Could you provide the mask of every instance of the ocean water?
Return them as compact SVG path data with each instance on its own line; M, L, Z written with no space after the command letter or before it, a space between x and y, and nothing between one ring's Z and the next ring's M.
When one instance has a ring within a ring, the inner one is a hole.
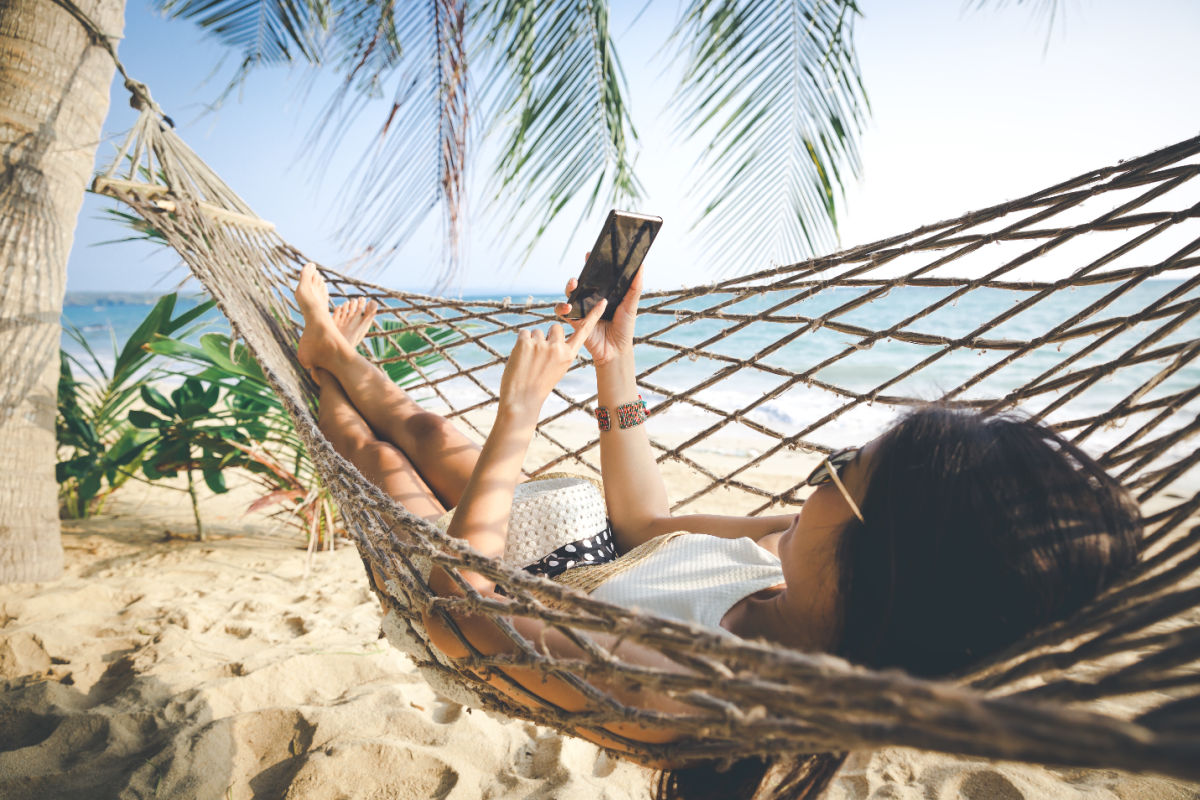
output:
M663 344L638 347L639 370L651 369L644 394L651 407L665 406L654 422L654 434L671 443L713 427L713 447L739 448L735 441L767 440L747 427L725 422L694 403L665 402L668 395L688 391L696 401L720 409L740 409L746 421L830 447L863 442L884 431L899 412L887 403L860 403L779 374L786 370L854 392L932 400L948 392L964 400L986 400L1041 376L1051 389L1025 399L1020 408L1059 423L1096 415L1124 401L1150 402L1200 388L1200 318L1135 319L1145 307L1197 300L1200 290L1176 281L1147 281L1124 294L1091 319L1123 318L1123 328L1097 348L1095 335L1044 345L1005 365L1008 351L980 347L939 354L940 349L887 337L863 348L860 336L827 326L803 332L795 317L819 317L852 302L867 289L838 288L797 303L781 293L744 299L716 294L692 301L668 303L644 299L638 323L638 335L652 335ZM1028 293L979 289L901 329L951 338L965 337L1029 297ZM1017 313L977 335L984 339L1028 341L1071 321L1078 310L1106 296L1111 286L1070 289ZM64 308L64 321L79 328L103 361L112 362L112 340L122 344L153 306L150 298L142 302L73 303ZM834 318L839 323L877 330L901 323L950 293L948 288L903 287ZM1155 409L1090 433L1085 448L1099 453L1122 441L1158 413ZM565 394L583 399L595 391L589 369L570 372L560 386ZM1192 398L1151 436L1182 428L1198 419L1200 399ZM471 333L485 335L489 347L502 354L512 347L512 333L489 333L485 323ZM724 301L729 318L686 321L689 311ZM467 367L492 360L489 353L464 347L453 350L455 361ZM1111 361L1133 352L1165 352L1165 356L1112 370ZM773 347L728 379L706 384L731 361L747 359ZM228 325L215 310L203 317L203 332L228 332ZM1195 439L1183 439L1170 448L1166 460L1186 456L1195 450ZM1052 382L1063 374L1095 368L1088 379L1055 387ZM473 403L486 396L468 384L455 396L458 403ZM488 385L499 385L499 366L479 374ZM898 372L929 361L911 377L889 383ZM983 367L995 366L994 373L978 382L972 377ZM518 316L499 314L486 309L499 322L518 321ZM63 348L78 354L79 345L64 335ZM176 311L195 306L196 299L180 298ZM536 303L554 301L558 297L534 297ZM768 310L780 319L759 318ZM563 404L552 397L548 410ZM1146 336L1153 342L1135 350Z
M741 370L735 379L702 391L700 395L719 408L754 406L747 416L788 429L803 429L816 418L849 401L800 384L780 397L758 402L782 382L770 369L789 370L855 392L933 400L951 392L957 399L980 401L1004 396L1010 389L1047 374L1047 381L1068 372L1104 367L1137 347L1148 336L1156 337L1148 351L1200 340L1200 319L1193 318L1180 324L1153 319L1135 323L1097 348L1095 336L1085 336L1037 347L1013 360L1009 351L984 348L951 350L886 338L864 347L860 336L825 327L803 333L779 348L753 360L758 369ZM1078 310L1101 299L1110 287L1072 289L1017 312L1028 294L980 288L901 328L920 334L956 338L974 335L979 339L1029 341L1069 322ZM1165 365L1163 358L1103 372L1085 385L1087 390L1064 403L1063 395L1078 384L1038 394L1021 405L1026 411L1038 413L1055 404L1047 418L1057 421L1084 417L1103 412L1157 380L1140 400L1166 396L1200 385L1200 358L1193 358L1162 378L1157 377ZM755 322L735 331L736 325L708 319L667 332L662 338L684 347L711 340L706 352L744 360L798 327L793 323ZM836 317L837 322L877 330L901 323L950 293L950 289L906 287ZM1083 322L1132 316L1181 288L1181 282L1145 282ZM777 311L781 315L816 317L852 302L868 290L845 287ZM697 383L687 372L711 371L721 364L701 354L675 361L662 368L660 381L670 388ZM869 405L846 423L857 431L830 432L834 440L855 439L879 431L895 413L881 409L871 414ZM755 315L780 302L779 295L738 302L726 311ZM1017 313L999 324L977 333L984 324L1008 311ZM912 376L892 382L897 373L920 366ZM996 370L980 381L973 376L989 365ZM1196 289L1168 302L1200 298ZM1066 360L1075 358L1070 366L1054 372ZM661 349L658 356L665 360L671 355Z
M66 330L70 326L79 331L102 365L108 370L115 362L115 352L120 349L149 313L158 300L157 296L139 295L114 299L109 296L78 293L70 293L64 306L62 318L64 332L61 341L62 348L69 354L83 359L90 364L86 351ZM230 329L228 323L219 311L212 309L195 321L201 328L189 338L194 341L201 335L212 332L228 334ZM173 313L176 317L198 305L204 298L182 296L177 299Z

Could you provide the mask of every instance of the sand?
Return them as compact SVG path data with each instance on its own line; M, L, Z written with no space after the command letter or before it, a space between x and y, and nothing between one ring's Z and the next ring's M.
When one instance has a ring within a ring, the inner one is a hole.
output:
M648 798L650 773L579 741L523 722L497 719L435 695L408 660L380 639L380 614L352 546L308 556L295 536L269 520L241 516L252 495L248 486L202 502L211 540L194 542L185 495L130 484L99 519L63 522L67 573L57 582L0 588L0 798L25 798L388 798L392 800ZM1053 769L970 760L898 749L853 755L828 795L831 800L967 798L971 800L1063 799L1162 800L1200 797L1200 787L1110 771Z

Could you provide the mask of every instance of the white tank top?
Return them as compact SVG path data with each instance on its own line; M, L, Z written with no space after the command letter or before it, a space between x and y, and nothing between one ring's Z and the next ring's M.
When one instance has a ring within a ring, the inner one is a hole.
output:
M673 538L643 560L605 581L590 593L597 599L679 621L695 623L722 630L719 622L738 601L761 590L784 583L784 576L779 558L748 538L730 539L703 534L686 533Z

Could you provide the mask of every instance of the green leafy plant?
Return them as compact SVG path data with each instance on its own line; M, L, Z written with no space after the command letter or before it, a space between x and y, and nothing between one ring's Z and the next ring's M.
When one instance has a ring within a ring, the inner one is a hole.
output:
M152 386L142 385L140 394L148 409L134 409L129 412L129 422L149 435L139 446L141 469L150 481L175 476L181 471L185 473L198 537L202 541L205 537L199 506L195 473L200 472L209 489L218 494L228 491L223 469L241 466L252 471L259 465L246 457L246 448L254 437L263 435L263 428L257 420L233 413L219 411L216 406L222 394L220 385L190 375L168 397Z
M402 386L414 382L416 369L432 365L441 360L441 356L433 352L421 354L421 351L429 347L431 342L439 345L449 343L458 337L458 333L453 330L429 326L418 332L394 321L377 319L374 324L385 335L366 338L364 344L367 350L392 381ZM472 326L467 324L462 329L468 329Z
M613 3L608 0L456 0L396 3L355 0L153 0L167 16L191 20L237 54L239 67L221 99L228 96L254 69L304 63L338 76L313 130L320 161L357 127L378 97L377 132L348 176L347 194L353 197L344 231L372 253L390 253L418 232L431 212L440 211L446 238L444 279L456 275L463 210L474 203L469 175L480 157L489 158L491 182L480 184L494 211L507 217L502 240L528 254L560 216L585 218L607 206L635 206L643 194L638 177L639 134L620 54L622 40L669 55L682 67L675 90L643 114L675 117L679 124L667 148L690 141L701 148L691 192L699 207L691 223L703 241L704 266L724 270L791 262L837 242L837 195L860 173L859 144L870 110L856 51L855 25L864 12L857 0L690 0L676 5L674 26L659 16L667 4ZM1047 38L1067 15L1064 0L965 0L965 9L1023 6L1045 21Z
M248 512L279 506L274 515L306 533L313 547L321 547L342 529L336 508L286 410L245 346L221 334L207 334L196 344L161 336L149 344L150 351L203 368L191 377L224 388L227 421L246 434L246 440L232 435L224 443L238 455L212 447L213 459L222 460L222 468L235 467L246 469L261 489L261 495L248 507ZM430 327L422 335L413 331L401 332L397 323L376 322L389 336L371 338L369 350L392 380L402 385L415 379L415 368L431 365L442 358L434 352L419 353L431 342L443 343L458 335L454 331Z
M336 514L332 500L321 483L305 447L296 432L291 419L266 379L260 367L241 343L231 345L228 335L209 334L201 337L198 346L179 339L161 337L149 345L152 352L203 368L193 377L225 390L225 413L249 435L245 440L229 440L228 445L239 454L237 460L225 453L229 464L247 469L262 490L262 494L247 510L255 511L277 505L282 506L276 514L319 543L336 533Z
M150 363L154 355L145 348L157 336L189 336L198 329L197 320L214 306L210 300L175 316L177 296L171 293L159 299L121 348L114 343L112 368L106 367L78 329L68 326L65 331L82 349L84 357L77 356L60 349L61 372L58 388L58 410L56 428L59 456L56 473L59 489L60 515L69 518L87 517L101 510L112 492L133 475L134 464L148 436L130 425L127 418L129 409L137 399L142 384L162 376Z
M200 478L214 494L227 492L227 470L244 470L263 490L247 511L278 507L275 515L307 534L313 547L328 542L340 529L337 511L283 405L245 346L222 334L206 334L196 343L186 341L200 328L194 322L214 306L211 300L175 316L176 294L163 296L120 349L114 344L114 367L107 369L78 330L68 330L87 358L62 352L58 421L60 502L64 516L81 517L99 512L110 493L131 477L156 482L185 473L198 535L204 537L198 492ZM394 322L379 321L376 326L386 335L369 338L365 347L391 379L402 385L413 381L416 369L430 366L442 358L429 345L449 342L458 333L432 326L416 332ZM170 392L150 384L172 379L182 382ZM150 363L156 358L174 360L176 367Z

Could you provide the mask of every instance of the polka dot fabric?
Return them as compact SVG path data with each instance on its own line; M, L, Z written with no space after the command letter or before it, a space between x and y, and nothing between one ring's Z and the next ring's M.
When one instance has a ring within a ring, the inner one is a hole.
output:
M539 575L554 577L575 566L604 563L616 559L615 543L609 522L602 486L597 480L567 473L553 473L519 484L515 490L503 560ZM450 511L436 522L439 527L446 531L454 514Z
M593 565L610 562L616 559L615 543L610 525L606 525L605 530L598 534L564 545L545 557L525 567L526 570L536 575L554 578L572 567Z
M508 563L521 566L535 574L553 578L574 565L603 563L616 558L615 544L607 516L607 510L601 483L581 476L559 473L538 478L519 485L514 495L504 559Z

